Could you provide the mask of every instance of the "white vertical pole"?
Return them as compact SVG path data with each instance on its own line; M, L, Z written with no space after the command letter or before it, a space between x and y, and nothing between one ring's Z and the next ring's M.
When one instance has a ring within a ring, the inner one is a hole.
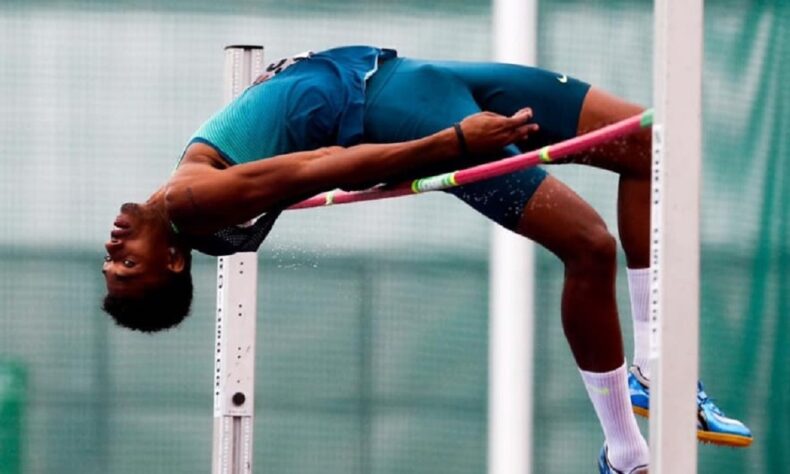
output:
M654 106L656 115L653 130L653 187L651 261L651 416L650 422L651 473L670 474L696 474L697 456L695 395L698 367L699 281L699 225L701 158L701 86L703 50L703 0L655 0Z
M531 472L533 411L533 400L534 268L534 245L526 239L494 224L491 233L490 284L488 441L488 474L527 474ZM537 0L495 0L493 6L494 52L496 61L534 65L536 61L537 23Z
M218 258L216 333L214 386L214 419L212 465L212 474L252 474L256 319L257 311L257 255L254 251ZM263 69L263 51L261 46L228 46L225 51L225 101L229 102L249 85Z

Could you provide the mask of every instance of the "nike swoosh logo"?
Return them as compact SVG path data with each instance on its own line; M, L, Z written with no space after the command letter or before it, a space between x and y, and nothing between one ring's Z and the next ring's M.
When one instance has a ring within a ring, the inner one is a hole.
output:
M730 426L742 426L742 423L736 420L732 420L730 419L724 418L716 413L711 412L710 416L720 423L723 424Z
M592 385L588 385L586 386L594 392L604 396L608 396L610 393L610 391L608 387L597 387Z
M567 83L568 79L567 75L563 74L563 75L557 77L557 80L561 83Z

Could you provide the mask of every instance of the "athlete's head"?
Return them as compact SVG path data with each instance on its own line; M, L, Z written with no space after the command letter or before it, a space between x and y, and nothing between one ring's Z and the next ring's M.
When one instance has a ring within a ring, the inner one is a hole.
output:
M170 227L166 214L155 205L127 203L121 207L121 212L116 219L108 242L104 245L107 251L102 270L106 280L107 292L103 302L103 309L112 316L119 325L144 332L154 332L177 325L188 315L192 300L191 257L189 248L180 243Z

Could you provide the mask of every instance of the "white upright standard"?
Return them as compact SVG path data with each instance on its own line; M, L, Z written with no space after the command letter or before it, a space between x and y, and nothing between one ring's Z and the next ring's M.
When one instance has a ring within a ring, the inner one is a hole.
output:
M257 281L257 253L247 252L218 258L216 332L214 385L214 413L212 474L252 474L253 448L254 391ZM243 91L263 69L263 48L259 46L228 46L225 50L225 101L228 102Z
M701 160L701 97L703 46L703 0L655 0L654 104L655 108L655 124L653 128L653 172L651 250L651 374L650 426L651 474L696 474L697 458L696 425L696 389L698 366L700 251L699 225Z
M530 474L532 461L534 317L534 244L522 237L497 225L493 225L491 230L489 320L488 470L488 474ZM537 0L495 0L493 4L493 29L496 61L532 65L536 64L537 18Z

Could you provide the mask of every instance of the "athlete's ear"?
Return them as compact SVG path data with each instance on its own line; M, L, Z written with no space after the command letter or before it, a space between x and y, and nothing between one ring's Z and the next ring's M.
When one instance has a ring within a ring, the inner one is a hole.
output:
M186 258L182 250L176 247L169 247L167 267L170 271L175 273L179 273L183 271L186 265Z

